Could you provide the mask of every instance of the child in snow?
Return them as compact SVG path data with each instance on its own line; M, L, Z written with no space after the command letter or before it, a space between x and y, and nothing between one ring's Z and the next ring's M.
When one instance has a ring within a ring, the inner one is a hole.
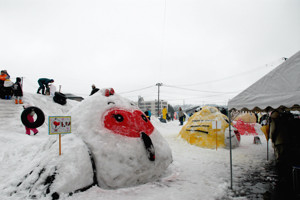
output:
M28 121L31 123L33 123L35 121L33 117L35 114L36 113L32 110L27 116ZM35 136L38 132L37 128L29 128L25 126L27 136L28 135L30 135L30 131L34 131L33 132ZM23 106L25 110L27 106L26 107L24 106Z
M15 104L23 104L22 99L23 93L21 83L21 78L17 77L16 80L15 84L13 86L14 93L15 99Z

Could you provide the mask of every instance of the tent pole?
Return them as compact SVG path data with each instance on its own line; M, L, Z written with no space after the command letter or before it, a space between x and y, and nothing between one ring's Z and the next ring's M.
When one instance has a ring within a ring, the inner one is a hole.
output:
M267 160L269 160L269 140L267 140Z
M229 138L230 144L230 176L231 180L230 181L230 189L234 188L233 187L233 181L232 166L232 149L231 134L231 121L230 110L228 110L229 127L229 136L230 140Z

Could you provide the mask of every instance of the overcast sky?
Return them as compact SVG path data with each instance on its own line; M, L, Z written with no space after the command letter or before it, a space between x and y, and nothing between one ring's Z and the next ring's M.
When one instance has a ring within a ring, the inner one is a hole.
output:
M86 95L90 93L92 83L100 88L111 87L124 96L136 101L139 94L146 100L152 100L157 99L157 88L156 83L162 83L160 98L168 101L172 104L183 103L219 103L223 104L282 62L282 57L289 57L300 50L300 0L294 0L133 0L0 0L0 68L8 70L14 82L17 76L24 76L24 91L35 92L38 87L37 79L41 77L54 78L56 86L62 85L62 92Z

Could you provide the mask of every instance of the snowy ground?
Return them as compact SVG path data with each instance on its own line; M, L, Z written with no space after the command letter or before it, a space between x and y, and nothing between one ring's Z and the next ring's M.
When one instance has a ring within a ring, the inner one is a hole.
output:
M230 185L230 178L229 149L204 149L196 146L192 146L177 136L181 129L178 121L173 121L166 124L160 123L156 118L152 118L152 123L159 131L168 142L172 150L173 158L173 162L162 177L157 181L133 187L110 190L100 188L95 186L84 192L77 193L70 196L66 195L61 197L61 199L74 200L91 199L95 200L102 199L109 200L122 199L126 200L137 199L168 199L179 200L183 199L190 200L202 199L206 200L215 199L262 199L264 195L274 180L274 175L268 173L267 149L267 143L265 138L260 132L261 145L257 145L253 144L253 136L242 136L240 147L232 150L233 158L233 191L229 189ZM48 136L47 122L39 129L39 133L35 136L29 136L25 134L25 129L20 120L20 115L23 110L22 105L15 105L13 101L4 100L0 100L0 122L1 126L0 133L0 200L27 199L26 194L15 195L11 198L3 189L11 186L7 184L22 175L34 156L40 153L40 145L45 143L49 140L58 140L57 136ZM55 115L63 115L69 111L73 106L79 103L68 99L67 105L62 106L53 102L51 97L34 94L25 94L24 102L41 108L44 112L46 116ZM255 175L261 177L265 182L254 182L249 179ZM269 150L270 160L273 160L273 150L269 144Z

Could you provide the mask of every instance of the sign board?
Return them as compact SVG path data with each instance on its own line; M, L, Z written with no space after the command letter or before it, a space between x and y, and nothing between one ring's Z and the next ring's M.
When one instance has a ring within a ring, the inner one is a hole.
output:
M49 135L64 134L72 133L71 132L71 116L49 116L48 126L49 128Z
M220 130L222 128L221 124L222 125L221 121L212 121L212 129Z

